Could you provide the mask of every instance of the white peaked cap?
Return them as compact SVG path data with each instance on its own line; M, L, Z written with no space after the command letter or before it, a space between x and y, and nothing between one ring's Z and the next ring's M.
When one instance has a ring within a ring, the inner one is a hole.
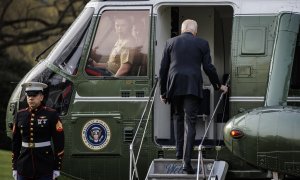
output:
M25 83L24 84L23 82L22 87L25 88L25 92L28 91L44 91L42 90L48 87L46 84L38 82L27 82Z

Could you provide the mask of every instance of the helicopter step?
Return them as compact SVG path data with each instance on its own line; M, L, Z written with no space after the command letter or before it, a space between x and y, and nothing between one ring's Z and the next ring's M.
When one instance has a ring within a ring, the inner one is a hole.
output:
M145 179L148 180L165 180L169 179L176 180L180 180L197 179L197 174L184 174L182 168L182 160L170 159L154 159L151 164L149 168L147 176ZM205 173L204 174L200 166L198 179L203 180L203 179L214 180L224 180L227 172L228 166L228 164L224 161L216 161L212 159L203 159ZM195 172L197 172L197 159L192 159L192 165L194 168Z

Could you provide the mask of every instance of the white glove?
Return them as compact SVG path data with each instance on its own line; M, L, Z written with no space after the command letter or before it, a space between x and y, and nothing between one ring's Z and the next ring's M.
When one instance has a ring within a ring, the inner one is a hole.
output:
M12 175L14 179L15 180L17 180L17 170L13 170Z
M60 176L60 171L56 170L54 170L53 173L53 179L58 178L56 177Z

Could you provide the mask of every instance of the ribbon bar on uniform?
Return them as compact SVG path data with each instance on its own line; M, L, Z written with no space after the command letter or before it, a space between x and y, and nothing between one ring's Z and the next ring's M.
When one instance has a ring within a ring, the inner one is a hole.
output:
M33 148L44 147L52 145L51 144L51 142L49 141L45 141L47 142L32 143L22 142L22 146L25 147Z

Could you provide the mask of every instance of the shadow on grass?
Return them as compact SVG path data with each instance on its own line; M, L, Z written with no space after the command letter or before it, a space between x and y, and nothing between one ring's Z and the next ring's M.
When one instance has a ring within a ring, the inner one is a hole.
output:
M3 150L7 150L11 151L11 138L7 137L6 133L2 131L0 131L0 149Z

